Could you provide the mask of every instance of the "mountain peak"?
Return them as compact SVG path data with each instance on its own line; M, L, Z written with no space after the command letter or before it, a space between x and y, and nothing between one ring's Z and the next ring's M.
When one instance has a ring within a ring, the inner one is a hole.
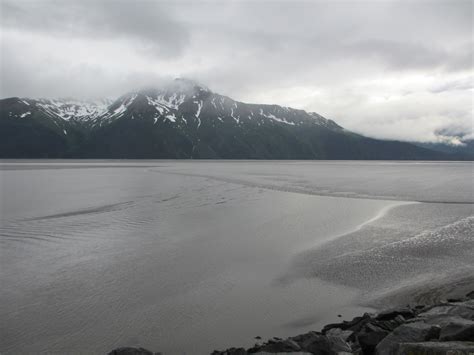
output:
M194 91L199 91L212 92L209 88L202 84L192 79L187 78L183 78L179 77L181 78L175 78L169 87L176 90L177 91L183 92Z
M159 95L171 96L172 95L184 95L185 97L192 98L199 96L202 94L210 94L213 92L208 88L195 80L184 78L175 78L174 80L164 83L154 87L152 86L143 88L135 92L132 92L126 95L133 95L137 93L141 94L154 96Z

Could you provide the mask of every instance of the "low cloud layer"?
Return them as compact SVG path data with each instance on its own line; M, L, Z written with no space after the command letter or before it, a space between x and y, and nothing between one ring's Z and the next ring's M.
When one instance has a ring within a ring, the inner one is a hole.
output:
M273 103L314 111L333 119L347 128L369 136L392 139L459 143L453 136L468 138L473 136L473 4L471 0L431 1L262 1L161 1L143 0L131 1L29 0L0 0L1 62L0 96L57 97L71 96L78 97L116 96L143 86L158 85L161 81L176 77L188 77L198 80L215 91L245 102Z

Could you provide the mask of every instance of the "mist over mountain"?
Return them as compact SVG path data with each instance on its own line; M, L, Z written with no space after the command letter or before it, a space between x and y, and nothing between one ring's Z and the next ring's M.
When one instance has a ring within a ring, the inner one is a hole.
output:
M127 93L115 100L84 101L71 99L53 99L9 98L0 101L0 157L5 158L150 158L195 159L431 159L462 159L470 156L464 152L435 150L428 146L421 147L409 143L373 139L348 131L335 122L316 113L275 105L242 103L214 92L202 85L187 79L177 79L158 88L149 88Z

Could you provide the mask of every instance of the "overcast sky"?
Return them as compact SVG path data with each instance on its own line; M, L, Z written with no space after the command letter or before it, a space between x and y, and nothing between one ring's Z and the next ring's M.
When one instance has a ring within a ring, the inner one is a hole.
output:
M185 77L197 80L216 92L244 102L273 103L317 112L349 129L372 137L425 141L454 141L450 136L473 137L473 0L419 1L414 0L394 1L181 1L123 0L119 1L77 0L0 0L1 62L0 97L114 97L143 86L158 85L163 80L176 77Z

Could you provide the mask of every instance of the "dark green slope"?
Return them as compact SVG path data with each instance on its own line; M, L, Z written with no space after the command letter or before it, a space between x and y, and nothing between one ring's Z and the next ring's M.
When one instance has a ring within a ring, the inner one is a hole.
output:
M441 152L449 154L454 154L458 156L463 157L467 160L470 159L470 160L474 159L474 139L467 139L460 142L462 143L457 145L438 143L412 143L418 146L432 150Z
M244 130L235 130L231 127L223 125L219 127L203 124L196 130L188 129L180 130L167 122L157 125L148 120L130 120L125 118L92 132L88 140L80 153L82 157L105 158L146 158L243 159L370 159L425 160L450 159L451 155L400 142L375 140L351 133L332 131L323 127L298 127L290 129L276 125L265 127L255 125L249 126Z
M28 105L18 98L11 98L0 101L0 158L65 158L74 156L84 137L84 133L82 129L73 124L57 118L52 118L46 115L33 106Z

